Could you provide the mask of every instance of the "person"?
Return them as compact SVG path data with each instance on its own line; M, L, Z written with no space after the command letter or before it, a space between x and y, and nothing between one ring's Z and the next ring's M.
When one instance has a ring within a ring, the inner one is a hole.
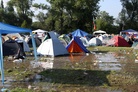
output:
M131 40L134 41L135 40L134 36L134 32L131 36Z
M128 42L131 47L133 43L133 42L131 38L129 38Z

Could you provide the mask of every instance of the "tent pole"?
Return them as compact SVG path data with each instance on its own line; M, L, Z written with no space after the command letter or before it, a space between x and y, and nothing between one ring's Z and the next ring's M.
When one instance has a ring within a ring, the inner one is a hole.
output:
M0 47L0 63L1 75L2 84L4 87L4 74L3 61L3 54L2 41L2 35L0 33L0 44L1 42Z
M36 45L34 38L34 36L32 32L30 32L31 37L32 39L32 43L34 52L35 60L37 61L38 60L37 56Z

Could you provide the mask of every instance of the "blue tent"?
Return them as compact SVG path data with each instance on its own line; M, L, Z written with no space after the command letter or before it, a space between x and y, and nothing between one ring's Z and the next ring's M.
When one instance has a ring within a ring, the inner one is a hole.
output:
M88 34L88 33L79 29L78 29L71 33L73 38L75 36L82 37L89 35Z
M66 49L67 49L69 53L80 53L84 52L85 53L89 53L91 51L87 50L87 49L83 44L79 37L75 36L77 37L73 37L73 38L70 42L66 47Z
M129 36L134 35L134 37L137 37L138 35L138 31L132 29L128 29L126 30L120 31L120 35L124 37L125 39L126 34Z
M131 34L129 35L134 34L138 34L138 31L136 30L131 29L127 29L127 30L120 31L120 35L122 35L124 33Z
M0 22L0 44L1 42L0 47L0 64L1 76L3 86L4 84L4 74L3 61L3 55L2 42L2 34L15 33L22 33L29 32L32 38L32 40L34 51L35 58L37 61L36 47L32 32L30 29L21 28L21 27L14 26Z
M131 29L126 29L128 30L124 30L120 32L133 32L131 33L135 32L138 33L138 31Z

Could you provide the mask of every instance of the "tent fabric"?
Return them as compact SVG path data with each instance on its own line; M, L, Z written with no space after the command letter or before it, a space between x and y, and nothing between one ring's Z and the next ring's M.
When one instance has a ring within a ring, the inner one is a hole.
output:
M28 43L23 40L21 40L17 39L16 41L19 45L20 43L22 47L25 52L30 52L30 49L28 44L26 44Z
M25 39L18 33L12 33L5 35L11 38L16 37L21 40Z
M86 37L80 37L80 39L85 47L89 47L89 43Z
M138 42L134 42L131 47L135 49L138 49Z
M138 36L138 31L136 30L130 29L126 29L128 30L124 30L120 32L120 35L124 37L127 35L130 36L133 34L134 34L134 37Z
M138 35L138 31L132 29L129 29L121 31L121 33L124 32L133 33L137 33Z
M89 45L92 46L101 46L102 44L102 42L99 38L95 37L93 38L89 41Z
M69 53L83 53L81 52L85 53L89 53L89 49L88 51L81 41L79 37L73 37L73 38L67 46L66 49L67 49Z
M15 41L10 39L10 40L5 41L3 44L3 56L13 56L15 60L16 59L20 59L18 58L24 59L25 55L26 56L24 51L23 50L22 46Z
M31 32L38 32L42 33L47 32L47 31L40 29L38 29Z
M36 44L36 47L39 47L41 43L41 40L39 38L35 37L34 39ZM31 37L30 37L28 38L27 38L25 42L30 46L28 47L32 47L33 45L31 39Z
M117 36L115 36L111 39L109 40L108 45L112 45L111 44L114 46L119 47L130 47L129 43L121 36L115 35Z
M95 32L94 30L93 35L102 34L106 34L106 31L100 30L96 31Z
M135 47L133 43L133 45L134 46L130 47L136 50L138 50L138 42L135 42Z
M110 36L111 35L107 35L105 34L98 37L102 42L102 45L106 45L109 40L111 39Z
M0 33L2 34L15 33L20 33L31 32L31 30L29 29L18 27L7 24L0 22Z
M47 32L47 31L40 29L36 29L38 30L31 31L35 34L36 34L37 37L42 38L44 37Z
M66 41L67 45L70 41L71 40L68 35L64 34L63 34L58 37L58 38L62 40L64 39Z
M82 37L89 35L88 34L88 33L79 29L76 30L71 33L73 38L75 36Z
M65 47L60 41L57 37L54 32L49 32L49 34L51 38L46 40L43 42L41 44L38 48L37 51L38 54L43 55L52 56L53 57L63 55L68 55L69 54Z
M59 39L62 44L66 47L67 46L67 42L63 39Z

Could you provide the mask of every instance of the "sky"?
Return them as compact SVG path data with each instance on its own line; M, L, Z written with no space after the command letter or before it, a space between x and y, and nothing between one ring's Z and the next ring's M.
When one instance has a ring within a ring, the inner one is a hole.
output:
M120 0L101 0L99 4L100 6L100 11L106 11L106 12L110 14L108 15L115 17L113 18L117 18L119 13L120 11L121 13L122 7Z
M120 0L101 0L99 4L100 8L100 11L106 11L106 12L110 14L108 15L115 17L113 18L117 18L119 13L119 11L120 13L122 8ZM46 0L35 0L36 3L46 3ZM10 0L3 0L4 2L4 3Z

